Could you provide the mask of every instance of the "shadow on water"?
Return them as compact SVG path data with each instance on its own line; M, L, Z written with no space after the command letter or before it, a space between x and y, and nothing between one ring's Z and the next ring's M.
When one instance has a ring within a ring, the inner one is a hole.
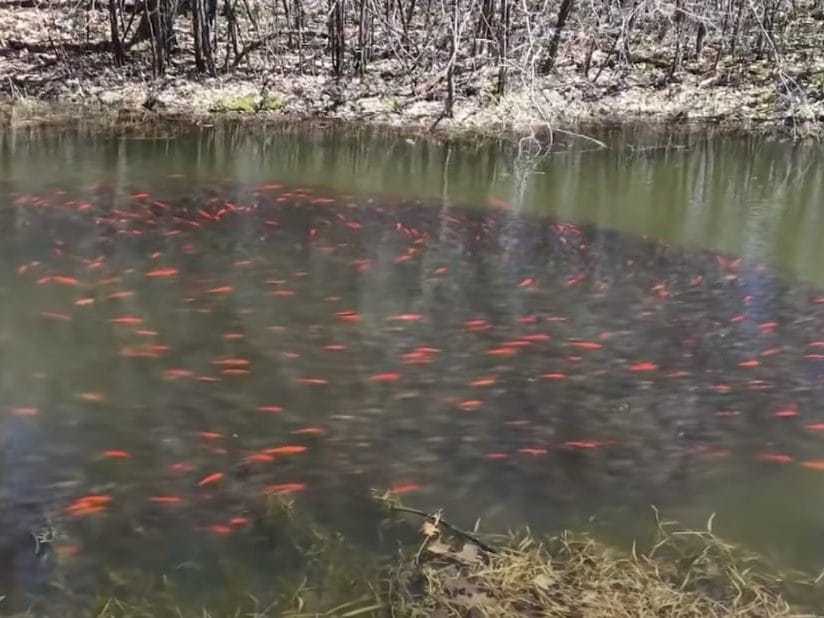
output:
M819 151L793 144L684 136L688 149L657 148L654 136L616 136L616 149L602 152L556 151L518 183L511 146L412 143L380 133L255 133L227 128L148 139L34 131L0 136L0 229L0 329L3 462L0 483L3 528L1 586L25 594L56 578L72 595L167 577L185 595L220 605L247 592L270 595L271 573L300 572L303 558L287 543L254 527L264 494L292 495L312 517L373 552L393 552L368 497L372 488L392 488L425 508L445 506L453 520L470 522L480 515L490 530L528 524L541 532L580 525L596 514L609 537L626 540L648 528L650 502L699 525L717 510L716 528L788 563L818 570L824 455L821 380L824 373L824 293L819 291ZM33 538L51 524L61 536L38 554Z

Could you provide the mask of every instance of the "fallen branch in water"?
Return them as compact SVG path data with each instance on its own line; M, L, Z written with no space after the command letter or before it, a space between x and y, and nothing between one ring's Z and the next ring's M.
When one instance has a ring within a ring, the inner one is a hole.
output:
M441 517L440 513L434 514L402 505L396 497L392 496L391 492L387 492L381 495L375 490L372 491L373 497L386 508L394 512L399 512L413 514L419 516L436 525L439 525L453 533L470 541L486 552L492 554L498 554L497 549L479 539L476 535L460 528L450 523Z

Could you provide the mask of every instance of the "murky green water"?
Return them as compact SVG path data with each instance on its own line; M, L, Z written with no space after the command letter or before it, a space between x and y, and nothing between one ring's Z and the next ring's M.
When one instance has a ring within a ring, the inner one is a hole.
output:
M791 565L820 570L824 532L824 412L820 407L824 361L824 275L821 150L754 139L612 135L606 152L581 143L561 147L536 163L499 144L435 144L369 132L271 131L220 128L189 134L95 137L70 130L0 134L0 355L0 436L4 443L0 490L3 527L1 593L24 599L23 591L83 594L111 585L106 570L165 575L179 594L206 604L230 604L249 590L261 599L271 594L272 572L302 569L253 526L253 512L266 492L288 493L302 509L371 551L393 551L394 541L381 536L368 490L393 488L420 509L445 507L450 518L468 525L480 516L489 531L524 525L549 532L596 516L615 539L649 531L651 503L689 524L700 525L715 511L715 530ZM46 567L29 538L46 516L64 533ZM50 589L54 563L63 580L63 592Z

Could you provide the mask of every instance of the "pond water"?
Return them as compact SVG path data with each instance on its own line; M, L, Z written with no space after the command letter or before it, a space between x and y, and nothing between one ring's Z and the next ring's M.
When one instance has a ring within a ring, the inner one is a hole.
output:
M688 525L702 526L714 512L715 531L788 565L818 572L824 565L824 325L824 156L813 147L760 139L620 133L606 135L606 151L584 141L565 143L536 160L503 143L431 143L372 130L248 129L228 126L188 131L161 129L145 134L98 135L81 130L25 130L0 134L0 437L0 593L7 612L39 595L82 606L87 595L156 585L220 613L250 598L271 599L273 574L307 567L254 527L254 511L267 493L281 494L367 552L393 552L397 541L384 535L369 490L391 490L425 511L444 506L450 521L491 531L527 525L542 533L588 524L619 543L651 531L651 504ZM31 540L46 520L61 534L47 549Z

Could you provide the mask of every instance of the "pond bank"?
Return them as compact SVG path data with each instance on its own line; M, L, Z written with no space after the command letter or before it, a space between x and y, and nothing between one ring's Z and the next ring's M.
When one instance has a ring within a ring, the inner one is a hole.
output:
M250 601L225 614L264 616L342 616L475 617L486 616L591 616L618 617L664 615L680 618L780 616L815 616L806 606L813 607L820 592L816 581L800 572L780 571L761 557L724 542L712 533L712 517L703 531L691 531L661 520L653 508L655 533L648 539L639 539L629 552L603 543L586 532L566 532L550 538L536 538L528 530L502 535L488 535L465 530L449 522L441 511L426 512L404 506L394 494L387 493L374 498L386 515L383 525L385 543L399 547L395 553L379 557L347 541L334 527L314 520L284 496L273 495L255 509L253 533L268 538L272 550L301 566L294 573L273 575L269 598L250 597ZM91 598L71 597L70 605L105 618L177 615L212 615L216 608L198 606L177 593L174 575L161 584L148 573L111 573ZM39 616L48 606L35 604L36 610L18 616Z
M250 62L248 69L236 66L209 77L193 72L183 51L172 57L164 75L154 80L146 70L146 45L133 47L124 66L116 66L107 42L107 24L104 12L62 19L63 7L31 7L21 4L0 14L0 44L6 51L0 59L0 74L9 76L0 83L0 126L55 124L69 119L94 118L104 124L174 120L207 125L225 118L258 121L323 120L385 125L419 133L497 137L548 136L557 131L586 134L591 129L644 123L668 129L695 126L737 131L772 132L802 137L821 134L824 113L820 77L824 72L821 61L812 58L804 37L818 31L822 15L800 11L798 36L784 45L780 59L754 53L719 61L711 49L683 59L683 68L674 76L666 54L648 37L636 41L631 61L619 61L600 51L590 52L586 70L581 68L580 51L571 44L550 74L525 77L523 68L513 72L505 95L496 94L497 71L481 67L461 79L450 100L452 114L445 114L448 92L425 71L405 76L401 67L389 61L373 63L363 75L334 76L321 59L311 72L291 65L291 57L278 56L279 67L273 67L251 51L243 57ZM177 36L184 42L188 31L183 27Z

